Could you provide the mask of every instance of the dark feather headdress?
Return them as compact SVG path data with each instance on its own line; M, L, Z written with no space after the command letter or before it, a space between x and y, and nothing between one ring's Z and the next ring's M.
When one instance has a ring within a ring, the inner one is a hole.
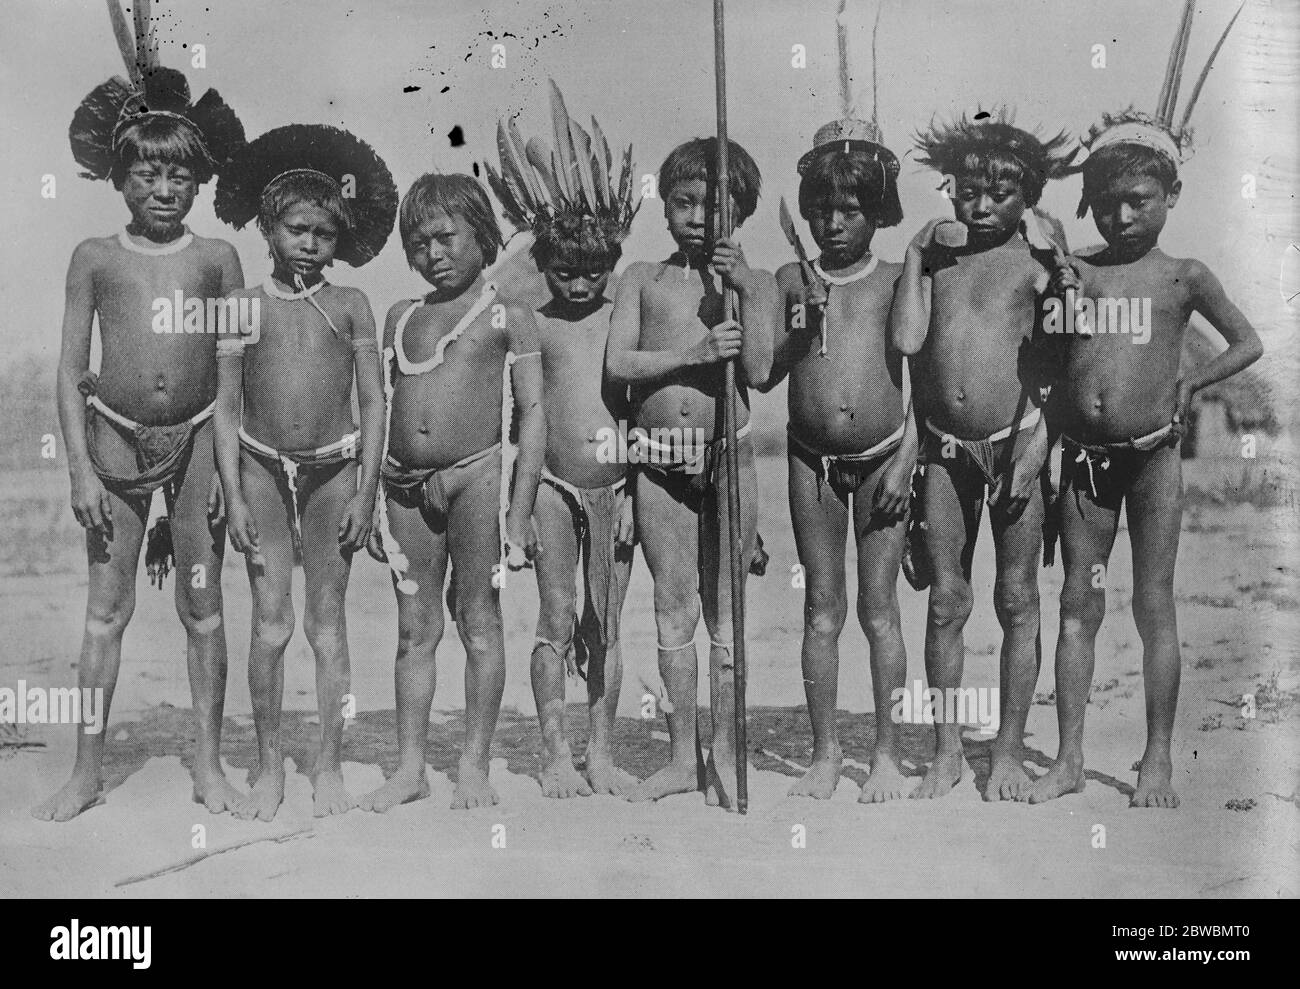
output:
M1014 126L1014 112L1003 106L995 116L980 111L974 118L965 115L946 124L932 122L930 128L916 135L916 144L923 155L918 161L946 174L954 174L962 170L968 160L987 160L991 157L1009 156L1019 162L1023 169L1037 177L1041 184L1067 175L1079 149L1065 131L1047 139Z
M1092 127L1081 143L1092 152L1115 143L1130 143L1150 148L1167 156L1176 167L1190 157L1192 132L1190 126L1190 118L1215 59L1246 3L1240 5L1214 46L1194 86L1180 118L1176 116L1176 109L1195 9L1195 0L1186 0L1181 20L1172 44L1166 70L1154 112L1146 113L1131 107L1114 114L1105 114L1100 122Z
M575 229L584 224L593 225L606 244L615 245L625 238L640 204L634 201L632 148L630 144L622 156L621 167L616 173L610 147L597 121L592 116L590 135L577 121L570 118L558 85L550 80L550 97L556 149L552 151L539 137L525 142L511 118L498 123L497 142L501 172L484 162L489 184L501 204L506 219L518 230L531 230L539 239L549 232Z
M213 205L218 218L239 230L257 218L280 182L310 172L336 185L348 212L348 228L342 232L335 257L359 268L379 253L394 227L399 198L389 168L370 146L345 130L326 125L288 125L268 131L246 146L221 176Z
M159 66L157 39L150 22L150 0L132 0L133 28L128 25L117 0L106 0L114 34L127 71L127 79L116 76L96 87L78 106L68 133L72 152L85 178L109 179L117 162L120 135L125 126L151 116L166 116L182 121L196 131L207 158L210 172L219 173L245 142L244 130L235 114L215 90L208 89L196 103L191 103L189 84L181 72Z

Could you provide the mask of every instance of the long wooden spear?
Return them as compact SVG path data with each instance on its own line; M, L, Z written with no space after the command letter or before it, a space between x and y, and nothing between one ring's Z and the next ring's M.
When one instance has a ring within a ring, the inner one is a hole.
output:
M739 814L747 813L746 656L745 652L743 582L746 563L742 558L743 547L741 530L739 484L739 461L736 432L737 398L735 357L725 362L724 407L724 425L727 471L728 538L732 618L735 738L736 803ZM716 109L718 150L717 155L716 204L720 237L729 237L732 231L729 180L725 66L724 0L713 0ZM735 302L731 289L723 289L723 319L734 320Z

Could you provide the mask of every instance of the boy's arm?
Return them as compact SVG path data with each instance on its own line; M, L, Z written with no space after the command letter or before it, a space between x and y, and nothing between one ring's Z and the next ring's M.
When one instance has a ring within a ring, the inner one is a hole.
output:
M56 389L58 409L70 476L72 509L79 525L104 532L111 523L111 509L107 493L90 463L85 436L85 398L77 387L89 367L94 310L93 261L94 246L88 241L76 247L69 264L65 289L65 301Z
M512 305L507 312L509 346L517 358L511 370L515 406L519 412L519 452L515 467L514 486L506 521L507 529L506 537L513 545L529 548L532 517L536 493L546 453L547 431L543 401L543 383L540 341L532 311L522 307Z
M650 266L635 263L623 274L617 287L606 350L605 375L613 383L621 385L637 384L655 381L688 367L716 362L740 354L742 347L741 331L733 324L722 324L707 331L696 344L677 350L642 351L638 349L640 338L640 297L644 275Z
M353 301L352 328L355 379L357 389L361 436L361 466L358 492L364 499L368 512L372 510L378 486L379 473L383 450L386 409L380 364L377 334L373 312L364 294L358 291Z
M765 385L771 373L773 358L773 341L782 320L781 306L775 277L768 271L749 268L739 243L727 237L715 245L712 268L721 276L724 288L736 290L738 306L734 317L739 321L743 333L738 369L742 372L737 384Z
M218 340L216 409L214 415L214 454L224 496L228 532L233 547L240 552L257 551L257 533L243 496L240 481L240 449L238 435L242 416L243 339Z
M227 242L221 241L222 249L220 259L222 278L222 295L226 296L235 291L245 288L244 277L239 259L235 248Z
M1203 388L1232 376L1257 361L1263 353L1263 345L1256 331L1241 311L1227 296L1217 277L1200 261L1192 261L1188 273L1188 282L1191 287L1193 306L1228 343L1227 349L1199 368L1179 378L1177 405L1173 421L1178 426L1185 427L1192 397Z
M934 230L940 224L948 221L937 219L928 222L909 244L905 254L904 267L897 283L889 317L890 334L893 345L905 355L914 355L922 348L929 330L932 279L927 265L928 255L932 247Z
M898 518L905 514L910 503L912 478L919 450L919 439L911 380L911 360L905 356L900 357L901 388L904 407L904 433L899 448L895 451L876 491L873 509L889 517Z

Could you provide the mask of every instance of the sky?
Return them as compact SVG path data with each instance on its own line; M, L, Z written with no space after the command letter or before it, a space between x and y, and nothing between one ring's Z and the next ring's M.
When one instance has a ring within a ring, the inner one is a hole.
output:
M469 171L474 161L496 161L495 128L499 116L513 114L525 136L551 137L546 78L558 81L574 118L596 116L615 149L633 144L637 175L654 172L675 143L715 133L711 9L707 0L550 0L496 0L488 7L445 0L276 0L156 1L162 63L186 70L195 94L216 87L241 117L249 137L286 123L328 123L347 128L371 144L388 163L401 192L425 170ZM908 238L929 218L951 213L935 175L906 155L914 133L931 119L1009 103L1020 126L1081 134L1106 109L1154 107L1182 0L883 0L877 55L879 121L887 144L904 158L900 186L905 222L878 235L872 247L884 258L900 259ZM1262 334L1268 355L1258 368L1276 387L1293 391L1297 370L1297 311L1283 301L1283 292L1300 292L1300 230L1294 198L1300 137L1300 0L1250 0L1217 60L1193 117L1197 152L1181 171L1186 189L1161 238L1167 252L1206 261ZM123 71L103 2L17 0L6 4L6 28L0 41L0 165L7 215L0 237L0 365L25 352L56 360L66 262L80 239L119 230L128 216L111 184L80 179L68 146L67 125L79 100L96 84ZM810 147L815 128L838 116L835 1L729 0L726 32L730 135L751 151L765 178L758 212L738 233L751 264L774 269L792 257L777 224L778 200L797 201L796 159ZM423 284L408 270L395 232L380 257L360 270L336 265L330 278L363 289L380 314L396 299L420 294ZM195 231L234 242L250 283L268 274L265 247L255 230L232 231L214 218L209 184L189 219ZM872 0L849 0L850 50L856 93L870 106ZM1203 0L1193 29L1182 100L1236 4L1228 0ZM1091 220L1074 219L1080 179L1049 185L1042 205L1064 222L1072 246L1098 242ZM647 201L625 246L625 259L664 256L671 248L658 202ZM492 45L505 44L505 67L492 67ZM205 45L206 67L192 68L195 43ZM55 198L40 196L46 175L55 176ZM447 134L459 125L465 144L453 148ZM805 46L806 66L796 67L795 45Z

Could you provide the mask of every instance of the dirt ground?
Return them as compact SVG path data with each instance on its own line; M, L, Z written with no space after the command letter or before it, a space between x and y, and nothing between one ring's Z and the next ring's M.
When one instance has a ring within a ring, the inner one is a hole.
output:
M798 663L802 592L790 585L795 556L786 507L784 459L766 458L760 464L763 537L772 556L767 576L751 581L749 597L751 808L746 818L707 807L699 793L633 806L607 796L547 801L536 783L538 737L527 671L537 597L530 573L510 582L503 595L509 664L503 714L495 739L493 774L501 805L468 813L447 809L463 722L463 650L447 625L428 754L433 797L378 816L359 812L313 821L309 778L315 733L312 658L299 629L286 657L287 757L292 760L285 805L270 825L210 815L191 801L188 768L193 746L183 637L170 597L141 583L110 726L106 801L68 824L37 823L28 808L62 783L72 763L73 730L65 726L6 730L0 750L0 895L29 897L583 895L1084 896L1294 897L1300 894L1300 588L1294 468L1189 463L1189 496L1177 582L1184 669L1174 750L1178 811L1131 810L1127 807L1145 737L1140 645L1130 612L1131 570L1126 534L1116 543L1088 722L1086 791L1042 806L981 802L989 743L972 729L967 734L971 774L944 800L868 807L855 803L873 735L865 637L852 620L841 641L840 725L849 768L832 801L818 802L784 795L811 748ZM73 685L84 608L85 572L60 473L6 479L0 507L16 536L1 553L0 684ZM349 631L358 717L346 732L344 773L354 793L376 786L394 763L395 606L384 569L363 557L354 568L349 600ZM617 741L620 765L645 776L668 754L665 722L639 717L643 683L657 683L650 578L639 557L624 620L626 669ZM224 750L233 782L241 786L255 755L246 676L249 600L242 566L227 566L224 581L230 666ZM1060 567L1042 572L1044 665L1026 739L1031 764L1045 768L1057 748L1052 667ZM967 628L967 686L996 686L999 632L991 605L992 554L986 527L976 559L976 610ZM924 598L899 581L910 679L923 679ZM933 730L917 724L906 731L906 766L919 777L933 745ZM585 735L585 716L575 703L568 721L577 752ZM1243 717L1242 694L1255 696L1254 718Z

